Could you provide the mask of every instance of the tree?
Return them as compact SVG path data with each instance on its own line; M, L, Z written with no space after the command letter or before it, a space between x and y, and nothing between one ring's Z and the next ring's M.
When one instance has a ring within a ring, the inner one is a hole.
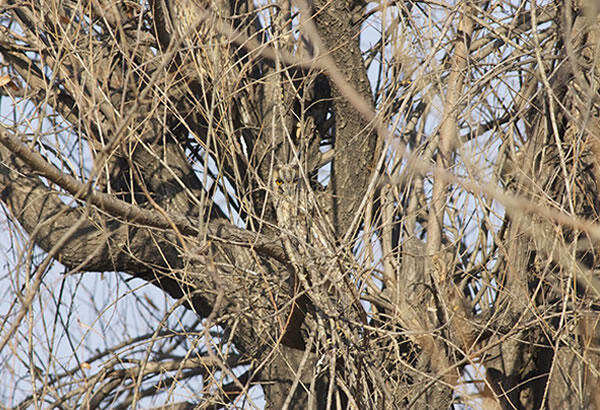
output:
M270 408L448 408L458 403L487 408L525 409L600 408L598 340L600 281L598 273L600 154L599 46L598 5L579 0L560 2L295 1L191 0L107 1L101 0L7 1L2 5L2 122L0 128L0 196L6 212L6 273L0 344L5 402L22 407L113 408L160 406L167 408L265 407Z

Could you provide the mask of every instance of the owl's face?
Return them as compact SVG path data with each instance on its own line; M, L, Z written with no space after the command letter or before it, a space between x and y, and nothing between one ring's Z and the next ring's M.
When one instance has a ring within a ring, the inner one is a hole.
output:
M273 173L273 192L289 197L297 193L299 188L299 182L298 167L295 165L285 164L276 166Z

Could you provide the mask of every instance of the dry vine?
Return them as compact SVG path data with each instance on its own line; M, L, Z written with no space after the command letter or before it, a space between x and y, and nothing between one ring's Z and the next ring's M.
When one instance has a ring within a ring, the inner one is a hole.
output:
M599 408L599 263L600 109L600 9L590 1L515 1L203 0L9 0L0 4L0 199L5 209L3 290L0 314L0 402L16 408L259 408L288 409L475 408L528 409Z

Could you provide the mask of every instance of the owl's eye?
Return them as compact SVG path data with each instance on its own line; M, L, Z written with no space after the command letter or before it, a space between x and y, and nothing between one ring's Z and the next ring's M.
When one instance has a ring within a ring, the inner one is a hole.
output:
M282 185L283 182L282 179L278 178L275 181L276 185L278 186Z

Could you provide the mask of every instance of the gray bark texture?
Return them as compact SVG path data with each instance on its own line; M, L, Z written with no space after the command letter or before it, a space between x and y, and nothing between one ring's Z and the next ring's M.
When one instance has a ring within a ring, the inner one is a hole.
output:
M0 401L12 407L206 409L233 408L302 409L460 409L600 409L600 258L600 6L595 2L451 2L326 0L127 0L6 0L0 7L0 200L5 211L0 346Z

